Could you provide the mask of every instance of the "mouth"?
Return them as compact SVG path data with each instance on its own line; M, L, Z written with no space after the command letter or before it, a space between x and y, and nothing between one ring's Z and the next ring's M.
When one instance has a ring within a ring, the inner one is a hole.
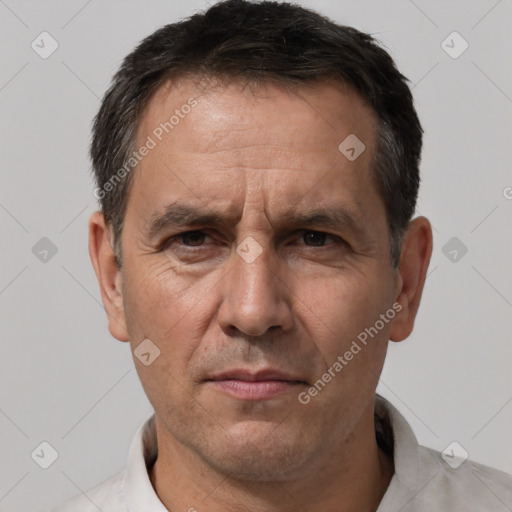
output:
M212 376L207 381L215 390L219 391L241 400L268 400L291 391L297 391L300 386L308 386L307 382L293 375L282 372L277 370L269 369L256 372L244 369L236 369Z

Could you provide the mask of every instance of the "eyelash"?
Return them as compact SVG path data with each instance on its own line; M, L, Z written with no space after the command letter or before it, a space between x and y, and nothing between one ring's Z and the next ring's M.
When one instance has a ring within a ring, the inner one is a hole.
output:
M201 234L206 236L210 236L207 233L201 230L193 230L189 231L183 232L166 239L163 243L161 249L162 250L168 249L171 245L177 242L177 240L182 238L187 235L192 234ZM336 245L349 245L345 241L338 236L323 232L314 230L301 230L298 232L302 235L309 233L313 233L319 235L324 235L333 239ZM181 244L181 245L190 249L191 250L195 247L203 247L203 245L191 246L192 245ZM306 246L319 249L328 247L328 245L316 246Z

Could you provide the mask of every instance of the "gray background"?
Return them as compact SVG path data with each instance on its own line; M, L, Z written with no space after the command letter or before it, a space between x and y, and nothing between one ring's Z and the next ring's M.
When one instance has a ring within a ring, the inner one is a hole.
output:
M0 511L45 510L109 477L124 466L129 445L137 427L152 410L137 379L128 345L110 338L87 248L87 219L96 207L87 153L91 120L114 71L138 41L156 29L209 4L203 0L175 1L30 1L0 0L0 134L1 156L0 219L2 243L0 273L1 350L0 436L1 440ZM429 216L435 229L435 248L415 333L404 343L391 345L379 389L410 420L420 443L442 450L456 439L476 461L512 472L512 340L510 335L512 304L512 221L511 126L512 88L511 1L356 1L312 0L303 2L338 21L374 34L389 50L403 73L412 80L417 107L425 130L422 190L417 212ZM48 442L59 452L58 460L45 471L30 456L43 440ZM60 46L48 59L42 59L30 46L42 31L48 31ZM455 60L440 45L455 30L469 43L469 48ZM50 238L58 252L43 263L31 250L42 237ZM453 236L458 238L453 247L442 249ZM463 257L460 242L469 249Z

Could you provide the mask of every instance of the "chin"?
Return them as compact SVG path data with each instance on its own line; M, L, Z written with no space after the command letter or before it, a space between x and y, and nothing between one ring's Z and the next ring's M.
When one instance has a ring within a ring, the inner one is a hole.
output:
M310 468L310 462L315 450L304 438L304 432L298 429L295 433L272 422L262 426L262 422L251 421L235 425L225 431L220 439L210 440L199 455L212 467L220 473L233 479L248 482L288 481L298 478ZM279 435L275 432L279 428Z

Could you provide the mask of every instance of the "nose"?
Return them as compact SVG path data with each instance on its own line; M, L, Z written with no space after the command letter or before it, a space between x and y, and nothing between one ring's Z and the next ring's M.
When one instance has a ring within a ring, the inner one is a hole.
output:
M280 264L271 254L267 247L255 260L249 263L237 254L233 254L233 260L230 267L221 284L223 299L218 314L218 321L223 330L228 331L235 329L251 336L261 336L271 329L279 328L283 330L291 329L293 322L292 312L290 307L291 303L292 293L286 285L286 276L279 270Z

